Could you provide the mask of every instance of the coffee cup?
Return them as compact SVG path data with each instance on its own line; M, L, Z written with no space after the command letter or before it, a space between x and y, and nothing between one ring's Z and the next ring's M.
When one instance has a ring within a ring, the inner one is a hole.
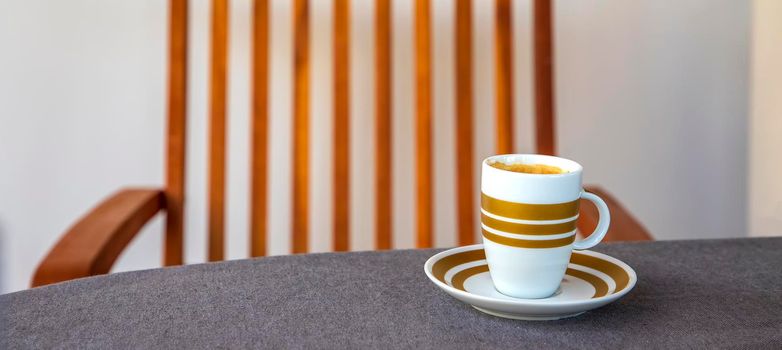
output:
M584 191L582 185L583 166L573 161L559 157L531 154L510 154L489 157L483 161L481 180L481 225L485 254L494 286L501 293L512 297L533 299L550 297L556 292L565 274L573 249L587 249L597 245L604 237L610 224L610 213L604 201L596 195ZM594 203L598 209L599 221L595 230L585 239L576 241L576 221L578 217L580 199L585 199Z

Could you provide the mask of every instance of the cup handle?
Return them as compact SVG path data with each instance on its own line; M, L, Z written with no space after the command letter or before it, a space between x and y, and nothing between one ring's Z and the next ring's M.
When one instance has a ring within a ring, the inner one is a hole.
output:
M597 195L582 190L580 197L594 203L598 209L599 219L596 229L593 233L583 240L574 242L573 245L574 249L582 250L591 248L598 244L605 236L608 230L610 222L610 213L607 204Z

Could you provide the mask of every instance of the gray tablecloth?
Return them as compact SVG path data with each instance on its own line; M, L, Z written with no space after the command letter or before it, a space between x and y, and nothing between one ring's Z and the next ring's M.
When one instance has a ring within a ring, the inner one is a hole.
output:
M89 278L0 296L2 324L0 348L285 348L592 348L663 348L782 347L782 238L603 244L596 249L628 262L640 276L635 289L618 302L571 319L543 322L514 321L485 315L439 291L424 275L422 264L438 250L412 250L288 256L223 262L132 272Z

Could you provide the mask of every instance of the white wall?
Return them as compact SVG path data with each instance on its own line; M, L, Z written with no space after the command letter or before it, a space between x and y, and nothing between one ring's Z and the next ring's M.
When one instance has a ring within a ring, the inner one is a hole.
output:
M588 182L603 184L624 202L659 239L742 236L746 231L746 125L750 5L743 2L702 0L629 2L614 0L558 2L556 9L558 128L561 154L584 163ZM166 8L165 1L0 1L0 160L0 236L2 247L2 292L25 288L36 264L66 228L97 201L123 185L162 183L165 97L165 52ZM372 249L372 133L372 1L353 1L352 161L352 249ZM247 200L249 0L232 1L228 197L228 258L246 258ZM271 170L271 254L288 253L290 94L291 51L290 2L272 1ZM413 159L412 0L394 1L395 246L413 247ZM206 132L208 0L197 0L191 8L191 75L188 171L187 262L202 262L205 256ZM436 245L454 245L453 164L453 3L436 0L434 35L436 191ZM329 250L330 206L331 34L330 1L313 1L313 126L312 167L324 170L312 180L312 251ZM474 1L476 160L493 152L493 1ZM514 1L517 69L515 73L518 151L532 151L531 113L529 0ZM157 267L160 261L160 219L149 226L120 259L117 270Z
M754 3L752 29L752 92L749 134L750 143L749 194L748 218L750 223L749 234L756 236L779 235L782 227L782 181L778 178L782 170L782 137L782 79L782 16L782 2L774 0L756 0Z
M581 160L588 172L585 179L603 184L615 194L639 216L655 236L661 239L740 236L746 234L746 129L748 92L750 3L741 1L687 1L559 2L558 13L559 34L558 68L560 129L562 154Z

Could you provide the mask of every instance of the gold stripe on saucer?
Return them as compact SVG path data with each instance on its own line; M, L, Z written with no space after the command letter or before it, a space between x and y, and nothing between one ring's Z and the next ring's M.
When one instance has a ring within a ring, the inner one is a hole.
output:
M475 249L473 250L465 251L444 257L433 264L432 271L433 276L442 282L446 284L445 277L447 271L456 266L466 263L486 259L484 249Z
M548 240L531 240L511 238L494 234L485 230L482 230L484 237L492 242L503 245L522 248L554 248L566 246L573 243L575 239L575 234L564 238Z
M594 269L609 275L616 283L616 288L614 292L620 291L629 284L630 277L626 270L619 266L609 261L589 255L576 252L572 253L570 262L576 264Z
M586 272L579 270L569 268L566 270L566 274L583 280L587 282L592 285L595 289L595 293L592 298L596 298L604 296L608 294L608 290L609 286L604 280L596 276Z
M595 292L592 298L598 298L608 294L608 284L600 278L587 272L569 268L566 271L566 275L581 279L593 286ZM485 264L465 269L459 272L454 275L451 280L451 286L459 290L466 291L464 287L464 282L469 278L475 275L489 271L489 266Z
M570 263L594 269L607 275L614 280L616 287L612 294L622 290L629 284L630 277L626 270L614 263L601 258L574 251L571 255ZM450 255L443 258L434 263L432 267L432 275L442 282L448 284L445 280L445 274L451 269L467 263L486 259L484 249L475 249ZM587 281L595 288L595 298L607 295L609 287L603 279L589 273L574 269L568 268L566 274ZM466 269L455 274L452 278L451 286L464 291L463 284L470 276L488 271L488 265L485 264ZM572 236L567 238L572 243L576 237ZM550 240L544 242L557 241ZM484 231L484 235L488 232Z
M576 228L576 219L567 222L556 224L542 224L540 225L515 223L492 218L482 213L481 218L482 223L488 227L500 231L514 234L537 235L553 235L566 233L574 231Z
M485 211L498 216L514 219L527 220L560 220L570 218L576 216L579 211L579 200L564 203L552 204L531 204L510 202L494 198L482 193L481 196L481 206Z
M451 285L455 288L464 291L464 282L470 277L477 274L490 271L488 265L480 265L478 266L472 267L459 272L454 275L451 280Z

